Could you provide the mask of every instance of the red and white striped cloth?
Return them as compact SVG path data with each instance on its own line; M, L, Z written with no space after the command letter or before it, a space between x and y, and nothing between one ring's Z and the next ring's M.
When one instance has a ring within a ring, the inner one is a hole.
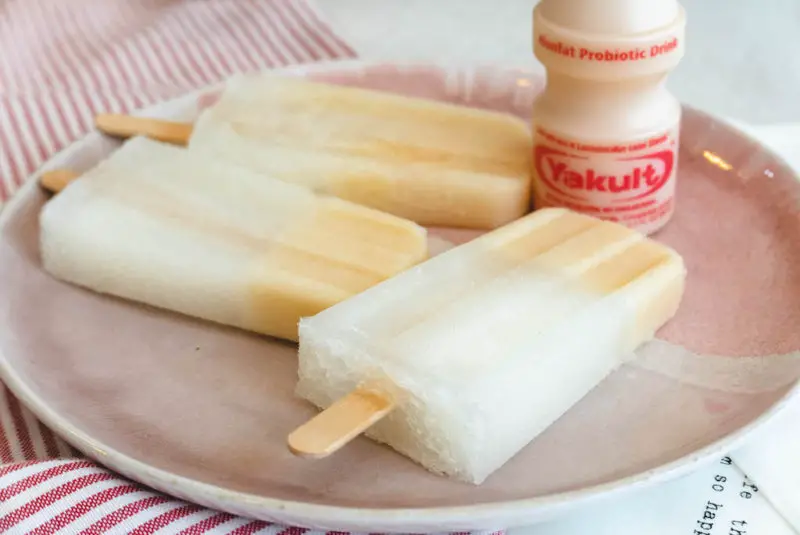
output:
M27 176L51 155L90 130L94 114L106 111L121 112L163 100L221 80L232 74L298 63L353 57L355 52L337 37L306 0L0 0L0 202L10 196Z
M0 533L26 535L76 534L87 535L112 534L249 535L358 535L338 532L321 532L248 519L209 509L166 496L128 480L85 459L43 425L0 383L0 506ZM448 535L504 535L503 531L465 533L457 532Z
M252 520L208 509L168 497L121 479L108 471L86 460L71 459L28 463L19 463L0 467L0 534L37 535L63 533L67 534L96 535L107 533L137 535L153 534L208 535L246 535L251 534L274 535L347 535L340 532L322 532ZM481 535L502 535L502 532L482 532ZM462 532L453 535L470 535Z
M95 114L102 112L124 112L222 80L236 72L247 72L296 63L355 57L354 51L336 35L306 0L0 0L0 206L18 189L26 178L52 155L89 131ZM85 459L43 425L0 382L0 534L107 533L142 534L314 534L307 530L240 518L167 497L125 479Z

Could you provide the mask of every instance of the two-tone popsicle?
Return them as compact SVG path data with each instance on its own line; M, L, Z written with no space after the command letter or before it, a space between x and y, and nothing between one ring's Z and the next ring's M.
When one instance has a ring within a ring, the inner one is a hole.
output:
M129 140L108 158L65 187L41 212L41 249L44 268L57 278L97 291L208 320L295 341L299 318L315 314L416 264L427 257L426 230L409 221L333 197L317 195L307 188L273 179L196 152L140 137Z
M105 132L122 136L141 134L176 143L187 143L189 149L222 158L264 174L403 217L424 225L492 229L520 217L529 210L531 136L526 122L508 114L371 90L267 74L236 77L228 81L218 101L202 113L194 126L125 116L99 116L97 126Z
M685 267L678 253L621 225L558 209L544 209L429 260L301 322L297 394L325 410L289 436L289 447L298 454L314 457L329 455L363 430L432 471L479 484L559 418L622 363L676 313L684 291Z

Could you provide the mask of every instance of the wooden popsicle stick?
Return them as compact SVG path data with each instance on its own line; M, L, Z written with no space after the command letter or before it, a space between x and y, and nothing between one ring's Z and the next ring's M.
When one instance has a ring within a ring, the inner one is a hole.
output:
M359 388L342 398L291 433L288 438L288 448L296 455L309 458L324 458L338 450L389 413L395 406L394 398L386 393L375 390Z
M95 117L95 125L97 129L106 134L123 139L141 135L152 139L177 145L187 145L193 129L193 124L173 122L156 119L117 114L101 114Z
M67 169L56 169L56 170L44 172L40 177L39 180L40 185L45 189L53 193L57 193L61 191L70 183L81 176L77 173Z

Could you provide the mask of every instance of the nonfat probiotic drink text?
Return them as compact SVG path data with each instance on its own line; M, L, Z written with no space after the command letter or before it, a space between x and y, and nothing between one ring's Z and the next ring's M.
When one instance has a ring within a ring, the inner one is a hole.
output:
M533 156L533 194L535 207L560 206L600 218L618 222L647 234L657 231L668 222L675 208L676 177L681 106L665 87L666 77L682 58L684 51L685 12L674 0L542 0L534 10L534 53L547 69L547 86L534 103L532 118L534 139Z

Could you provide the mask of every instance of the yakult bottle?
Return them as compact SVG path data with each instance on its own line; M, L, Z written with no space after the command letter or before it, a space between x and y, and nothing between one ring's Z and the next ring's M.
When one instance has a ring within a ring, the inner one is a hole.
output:
M679 62L684 52L685 12L674 0L542 0L534 10L534 53L547 69L547 87L534 103L532 122L534 137L533 195L536 207L561 206L604 219L617 221L647 234L657 231L667 223L674 211L679 127L681 112L679 103L664 87L666 76Z

